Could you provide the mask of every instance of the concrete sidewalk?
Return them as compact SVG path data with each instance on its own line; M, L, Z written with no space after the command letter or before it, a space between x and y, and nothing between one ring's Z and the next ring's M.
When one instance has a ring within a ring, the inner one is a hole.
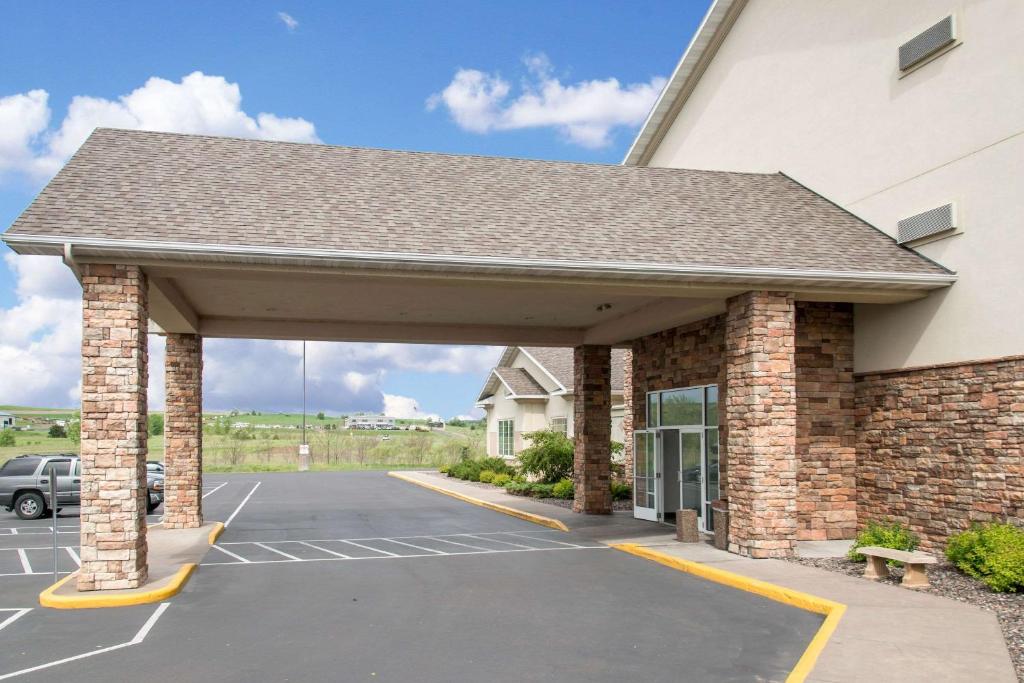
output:
M984 681L988 683L1015 683L1016 677L996 616L973 606L929 594L779 560L753 560L718 550L706 543L684 544L676 542L669 526L633 519L630 512L618 512L608 516L583 516L563 508L512 495L494 487L483 487L448 478L435 472L403 472L420 481L483 500L560 520L574 533L606 544L631 543L654 548L660 552L708 565L845 604L848 608L807 680L825 683L872 680L887 681Z

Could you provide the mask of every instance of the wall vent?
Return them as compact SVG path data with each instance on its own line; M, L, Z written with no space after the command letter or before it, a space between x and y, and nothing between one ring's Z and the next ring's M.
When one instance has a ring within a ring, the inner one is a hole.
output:
M908 69L953 43L956 39L954 15L949 15L899 47L899 67L902 72Z
M906 218L898 221L898 242L902 244L937 235L956 229L955 205L951 203Z

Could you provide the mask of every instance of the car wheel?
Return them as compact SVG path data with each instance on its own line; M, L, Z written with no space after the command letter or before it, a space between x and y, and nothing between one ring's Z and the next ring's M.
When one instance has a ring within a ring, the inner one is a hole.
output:
M25 520L32 520L40 518L45 514L46 510L44 499L40 494L33 492L27 492L19 496L15 503L15 511L18 517Z
M147 491L147 514L151 514L159 507L160 501L154 502L152 498Z

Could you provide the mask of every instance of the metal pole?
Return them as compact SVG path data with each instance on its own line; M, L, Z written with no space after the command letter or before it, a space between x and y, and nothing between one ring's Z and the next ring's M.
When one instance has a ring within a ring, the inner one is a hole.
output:
M56 583L58 574L58 540L57 517L57 499L56 464L51 464L49 468L50 473L49 480L50 503L52 515L53 564L53 577L54 583Z
M302 441L303 445L307 444L306 437L306 342L304 339L303 344L302 380L303 396L302 403L303 407L302 412Z

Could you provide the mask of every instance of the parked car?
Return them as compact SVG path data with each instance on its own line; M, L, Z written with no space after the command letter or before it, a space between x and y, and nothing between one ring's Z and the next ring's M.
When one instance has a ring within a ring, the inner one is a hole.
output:
M55 507L58 512L65 507L80 506L81 462L78 456L71 454L50 455L22 455L8 460L0 470L0 506L9 511L13 510L21 519L36 519L49 513ZM147 513L152 513L163 501L164 475L150 471L147 467ZM49 487L51 468L56 469L57 485L57 501L51 505Z
M147 472L157 474L163 476L165 471L164 464L158 461L147 461L146 465L147 467Z

